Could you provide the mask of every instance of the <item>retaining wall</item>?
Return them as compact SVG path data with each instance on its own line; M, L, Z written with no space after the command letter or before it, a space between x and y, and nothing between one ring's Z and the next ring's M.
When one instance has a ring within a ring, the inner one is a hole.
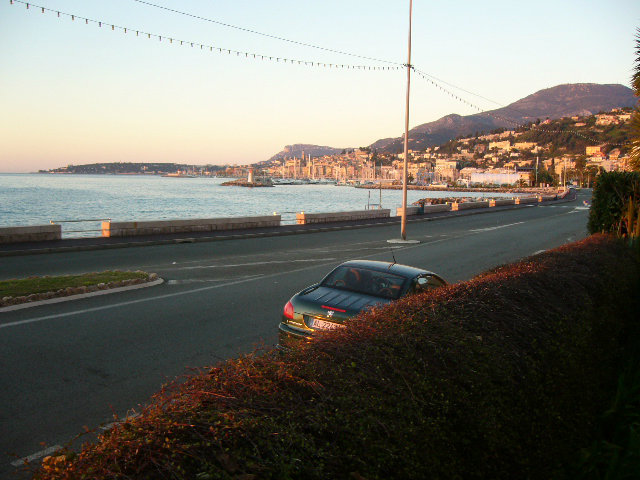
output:
M27 242L60 240L62 236L61 225L52 225L29 226L13 227L0 227L0 244L18 243Z
M280 226L281 215L272 215L268 216L242 217L203 219L148 221L128 222L102 222L102 237L115 237L162 234L177 233L200 232L237 229L268 227L275 227Z
M378 209L376 210L353 211L343 212L315 213L307 213L303 212L296 214L296 218L297 224L309 224L360 220L364 219L385 218L390 217L390 209Z

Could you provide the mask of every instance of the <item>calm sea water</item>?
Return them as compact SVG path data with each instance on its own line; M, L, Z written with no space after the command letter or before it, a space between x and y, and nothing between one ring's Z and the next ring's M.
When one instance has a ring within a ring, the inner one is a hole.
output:
M313 213L366 209L368 202L379 203L379 191L329 185L296 185L262 188L224 187L220 185L227 179L205 178L175 178L155 176L19 174L0 174L0 226L19 226L47 224L51 221L58 223L72 220L111 219L115 221L205 218L282 214L284 223L293 216L290 212L303 211ZM382 190L382 207L391 209L393 214L402 203L402 193L398 190ZM67 233L73 230L98 229L98 222L63 223L64 236L92 236L100 233ZM409 190L408 203L428 197L483 195L451 192L446 193Z

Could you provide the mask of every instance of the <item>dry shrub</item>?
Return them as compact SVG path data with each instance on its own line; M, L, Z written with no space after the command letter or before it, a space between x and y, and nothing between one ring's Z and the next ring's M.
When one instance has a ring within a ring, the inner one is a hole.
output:
M597 417L608 402L619 365L634 326L640 270L637 260L625 246L609 237L597 235L586 240L494 270L472 280L413 297L360 315L345 329L328 332L313 342L285 354L264 352L229 361L189 377L186 382L170 386L157 395L141 417L123 423L68 462L64 473L43 471L38 478L132 478L248 479L403 478L560 478L579 448L589 443Z

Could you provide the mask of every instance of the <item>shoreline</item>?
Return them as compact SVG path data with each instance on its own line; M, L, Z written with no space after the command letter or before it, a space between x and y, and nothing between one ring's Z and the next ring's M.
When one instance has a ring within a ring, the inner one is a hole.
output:
M476 193L516 193L520 194L535 193L544 194L557 193L560 187L518 187L508 188L498 187L494 188L488 187L448 187L444 188L440 187L413 185L408 185L406 190L430 191L446 193L447 192ZM354 188L370 190L402 190L402 185L359 185Z

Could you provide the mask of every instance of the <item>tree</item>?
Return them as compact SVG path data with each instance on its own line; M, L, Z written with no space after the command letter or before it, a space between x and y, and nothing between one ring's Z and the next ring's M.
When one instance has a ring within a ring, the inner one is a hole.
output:
M582 186L584 182L584 176L587 162L587 158L586 155L581 155L576 158L575 163L575 170L580 180L579 181L579 186Z
M541 184L551 185L555 185L557 181L557 175L555 175L545 168L543 167L538 169L537 178L537 185L536 182L536 172L532 171L530 174L530 181L531 185L539 186Z

